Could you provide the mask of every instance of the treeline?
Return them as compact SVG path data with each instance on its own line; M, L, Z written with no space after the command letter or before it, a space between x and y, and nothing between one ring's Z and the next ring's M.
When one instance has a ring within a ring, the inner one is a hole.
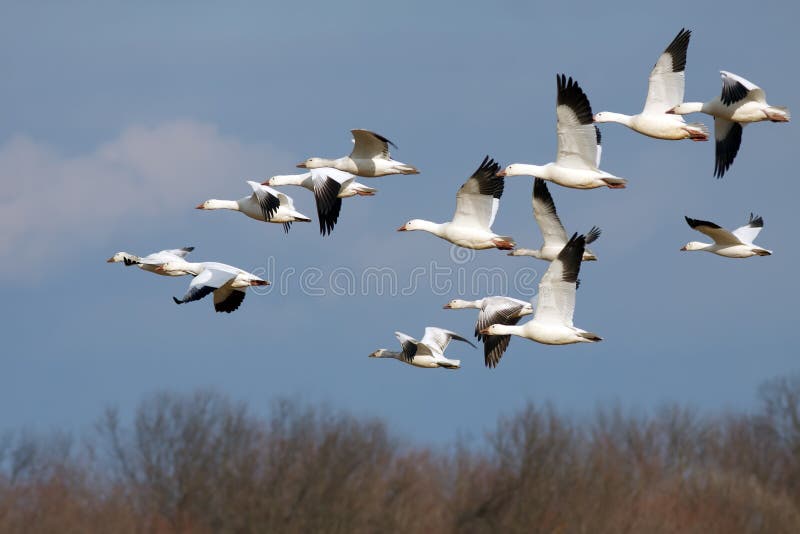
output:
M403 533L540 532L577 533L800 533L800 378L772 380L760 389L761 406L753 413L704 416L680 407L667 407L647 416L632 416L618 409L600 410L592 419L577 422L548 407L530 405L513 416L501 419L480 446L422 447L391 435L384 423L282 401L275 404L268 419L255 416L245 406L214 392L202 391L190 395L158 394L141 403L131 424L123 424L115 410L105 412L90 437L77 439L65 434L42 436L19 431L0 438L0 533L259 533L276 532Z

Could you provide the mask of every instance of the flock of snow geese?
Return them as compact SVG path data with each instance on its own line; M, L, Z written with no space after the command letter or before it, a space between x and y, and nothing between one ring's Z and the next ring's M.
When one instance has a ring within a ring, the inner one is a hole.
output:
M398 231L424 230L463 248L511 250L511 256L530 256L551 262L539 284L535 304L504 296L490 296L476 301L451 300L444 309L479 309L474 337L483 342L486 367L496 367L514 334L544 344L557 345L600 341L602 337L572 325L581 262L598 260L586 246L601 236L597 227L582 235L575 233L569 236L560 220L546 182L577 189L625 188L626 180L600 169L601 135L595 123L616 122L656 139L706 141L709 135L705 124L685 122L681 115L700 112L713 116L716 146L714 175L721 178L731 166L740 146L743 124L762 121L789 122L789 109L767 104L763 90L740 76L721 70L722 94L708 102L683 102L687 51L692 31L682 29L661 55L652 70L644 109L636 116L610 112L593 113L588 98L576 81L562 74L557 76L557 127L558 149L555 162L539 165L516 163L503 168L488 155L456 193L456 207L452 220L441 224L416 218L405 223ZM390 158L390 140L371 131L352 130L354 147L350 155L331 160L315 156L296 166L308 170L303 174L274 176L262 183L247 181L253 193L238 200L209 199L196 207L204 210L229 209L260 221L282 224L287 233L294 221L308 222L312 219L296 210L292 198L273 188L292 184L313 191L321 235L330 235L338 219L344 197L375 195L376 190L355 181L357 177L372 178L395 174L419 174L415 167ZM178 304L199 300L212 293L216 312L234 312L244 300L246 288L270 283L244 270L220 262L189 262L185 259L193 247L160 251L143 257L120 251L108 260L167 276L193 275L187 294L173 300ZM537 250L515 249L513 237L495 234L491 228L498 210L506 176L534 176L532 203L534 217L543 235L543 245ZM731 232L713 223L686 217L687 225L713 239L713 244L691 241L681 248L686 251L702 250L730 258L771 255L771 251L752 243L764 225L762 217L751 215L747 224ZM396 331L401 350L378 349L369 357L394 358L417 367L458 369L461 362L443 355L451 339L472 343L455 332L427 326L421 341ZM526 314L534 317L521 325L517 324Z

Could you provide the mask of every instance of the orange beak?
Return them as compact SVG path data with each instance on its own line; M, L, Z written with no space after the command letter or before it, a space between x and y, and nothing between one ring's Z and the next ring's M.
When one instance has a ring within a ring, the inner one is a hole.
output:
M114 262L114 258L112 257L106 260L107 263L112 263Z
M501 170L496 173L496 176L501 177L505 177L506 175L506 174L505 170Z
M481 332L478 333L485 335L490 335L488 331L489 329L490 328L485 328L479 331Z
M194 208L197 209L205 209L204 207L204 203L202 203L198 205Z
M303 162L296 165L297 168L307 168L306 164L307 163Z
M261 185L265 186L269 186L271 185L270 183L270 179L267 180L261 183Z
M399 231L407 231L406 227L404 226L406 225L404 225L400 227L396 230Z

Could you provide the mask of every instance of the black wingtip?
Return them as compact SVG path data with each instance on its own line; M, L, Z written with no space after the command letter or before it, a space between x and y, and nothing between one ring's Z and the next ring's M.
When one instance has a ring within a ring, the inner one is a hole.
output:
M193 246L186 246L188 247L184 247L180 250L182 250L186 252L191 252L196 248Z
M173 296L173 300L175 303L176 304L181 305L179 304L183 304L183 302L177 298Z
M557 74L557 106L564 105L570 107L580 123L584 125L593 124L593 114L589 100L587 96L575 80L570 77L568 79L565 74Z
M487 154L471 177L478 180L480 194L485 195L490 195L494 198L500 199L504 190L504 177L496 175L502 166L496 162Z
M764 223L763 224L763 220L762 216L754 215L751 211L749 220L748 225L755 228L762 228Z
M680 72L685 71L688 47L691 35L691 30L687 30L683 27L664 51L664 53L669 53L672 57L672 72Z

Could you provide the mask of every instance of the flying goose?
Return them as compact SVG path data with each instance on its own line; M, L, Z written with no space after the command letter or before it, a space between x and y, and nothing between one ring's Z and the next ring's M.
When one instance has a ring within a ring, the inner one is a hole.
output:
M533 319L521 325L492 324L479 332L485 335L515 335L545 344L558 345L587 342L595 342L603 340L597 334L577 328L573 325L573 319L576 292L581 261L585 246L585 236L573 234L556 259L552 262L539 283L539 289Z
M158 271L157 267L168 262L176 262L183 261L186 256L195 248L193 247L184 247L179 249L168 249L157 252L141 257L122 251L116 253L106 261L109 263L123 262L125 266L137 265L140 269L162 275L175 276L180 276L181 274Z
M642 113L633 116L610 112L600 112L593 117L595 122L614 122L622 124L635 131L654 138L672 140L690 139L694 141L708 141L708 128L702 123L687 124L680 116L666 113L672 108L683 102L684 93L686 60L691 31L682 29L659 57L650 74L647 98Z
M390 155L389 145L397 149L395 144L386 138L376 133L361 129L350 130L353 136L354 147L350 155L335 159L329 159L317 157L312 157L296 166L309 169L327 167L331 167L363 177L376 177L395 174L419 174L418 170L413 166L393 160Z
M545 181L535 177L532 196L532 204L534 217L541 231L544 241L542 249L516 249L508 254L511 256L530 256L549 261L554 261L568 240L567 234L556 211L554 202ZM599 237L601 230L595 226L585 236L586 244L592 243ZM594 261L598 258L589 250L585 248L582 261Z
M424 230L461 247L472 249L481 249L496 248L504 250L514 249L513 237L496 235L491 229L497 212L504 187L503 177L497 176L498 164L487 155L478 168L460 188L456 195L456 210L452 221L439 224L425 220L413 219L401 226L398 231Z
M790 113L787 107L769 105L766 101L765 92L753 83L735 74L725 71L720 71L722 82L721 95L706 103L699 102L681 103L666 112L681 115L698 112L706 113L714 117L716 149L714 175L720 179L731 166L738 152L741 142L743 124L768 120L774 122L790 122Z
M194 276L190 283L187 293L180 299L173 297L175 304L181 304L202 299L210 293L214 295L213 299L215 311L230 313L236 310L244 300L246 288L252 286L265 286L271 283L253 274L226 264L215 262L207 262L193 263L185 262L168 262L157 267L157 271L175 276L189 274Z
M271 186L294 185L301 186L313 192L315 198L321 235L329 235L338 220L343 198L354 196L373 196L377 190L355 182L355 175L329 167L322 168L315 168L306 173L294 175L276 175L263 182L262 186Z
M745 258L753 256L771 256L772 251L756 246L752 243L763 227L763 219L759 216L754 216L751 212L748 224L738 228L731 232L712 222L685 217L686 221L690 227L708 236L714 240L714 244L691 241L681 248L682 251L705 251L729 258Z
M386 349L379 349L369 355L369 357L380 358L394 358L416 367L456 369L460 368L460 360L447 359L444 355L444 351L452 339L463 341L475 347L471 342L454 332L436 327L426 327L423 338L419 341L401 332L395 332L395 335L400 342L402 350L397 352Z
M562 74L557 76L557 104L556 108L558 145L556 161L543 166L524 164L513 164L508 166L498 174L502 176L531 175L569 188L588 189L606 186L615 189L624 188L627 181L600 170L601 141L600 130L594 125L591 106L586 95L574 80Z
M484 355L486 367L493 368L497 366L510 341L510 335L484 335L480 331L493 324L516 325L522 317L534 313L531 303L504 296L490 296L482 299L470 301L458 299L451 300L443 309L465 309L472 308L480 310L475 328L475 337L484 343Z
M253 181L247 181L253 191L252 195L236 200L226 200L210 199L200 204L195 208L206 210L226 209L238 211L253 219L266 222L283 224L284 230L287 234L292 222L310 222L311 219L295 210L293 200L287 195L276 190Z

